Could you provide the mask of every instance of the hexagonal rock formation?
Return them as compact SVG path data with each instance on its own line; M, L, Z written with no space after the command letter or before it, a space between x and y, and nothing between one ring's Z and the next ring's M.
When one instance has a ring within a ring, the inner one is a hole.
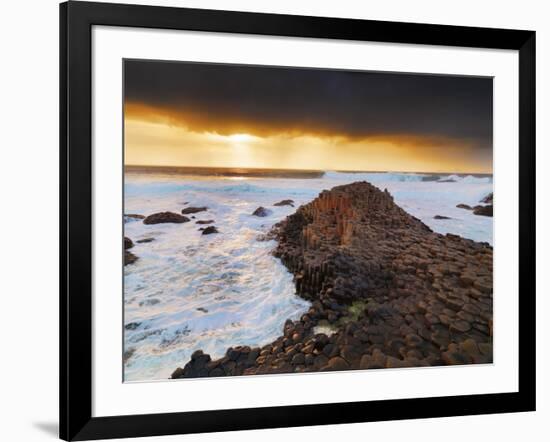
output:
M480 363L492 363L492 246L449 234L443 235L432 232L427 226L398 207L389 193L363 181L324 191L312 202L303 206L274 228L274 235L279 241L274 253L294 275L298 295L313 302L311 308L297 321L286 320L281 336L272 343L261 348L240 347L230 348L222 359L214 360L198 350L186 365L173 373L171 378L383 368ZM316 332L317 325L332 331L329 335Z

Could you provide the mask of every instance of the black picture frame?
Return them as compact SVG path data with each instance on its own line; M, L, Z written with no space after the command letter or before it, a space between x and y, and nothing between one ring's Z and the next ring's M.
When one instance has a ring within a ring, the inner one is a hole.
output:
M535 31L530 31L330 18L129 5L69 1L60 5L60 392L60 438L67 440L81 440L315 425L527 411L535 411L535 83ZM91 31L93 25L204 31L317 38L518 50L519 57L519 293L519 392L325 404L124 416L92 417L92 136Z

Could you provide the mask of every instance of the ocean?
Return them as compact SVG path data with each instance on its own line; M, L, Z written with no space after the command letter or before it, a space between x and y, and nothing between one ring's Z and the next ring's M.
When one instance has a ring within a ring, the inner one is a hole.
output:
M167 379L177 367L183 367L195 350L201 349L215 358L223 356L228 347L239 345L263 346L280 336L285 319L297 319L310 307L308 302L296 296L292 276L280 262L271 255L276 241L263 239L273 225L295 211L298 206L314 199L322 190L357 181L368 181L383 190L387 188L398 205L439 233L452 233L478 241L493 242L493 218L475 215L469 210L455 208L459 202L473 206L493 190L492 175L462 175L378 172L294 171L238 169L151 168L128 167L125 173L124 213L145 215L165 211L181 212L184 207L209 207L206 211L187 216L195 216L189 223L145 225L141 220L125 217L125 235L135 243L131 251L140 259L124 268L124 378L127 382ZM200 220L213 220L219 234L203 235L198 229L206 226L195 223ZM251 215L261 205L270 211L267 217L258 217ZM273 205L284 199L293 199L295 207ZM451 219L433 219L437 214ZM137 241L151 238L150 242L138 243Z

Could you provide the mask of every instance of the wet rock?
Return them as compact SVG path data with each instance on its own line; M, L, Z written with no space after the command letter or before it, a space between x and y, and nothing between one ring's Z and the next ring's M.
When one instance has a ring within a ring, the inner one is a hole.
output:
M261 206L260 206L251 214L254 216L261 217L265 217L270 215L271 213L271 211Z
M481 353L485 355L490 355L492 356L493 349L492 347L492 343L486 342L484 343L480 343L478 344L478 348Z
M191 356L191 361L198 362L196 361L201 361L205 363L209 361L210 360L210 356L206 354L204 354L202 350L196 350Z
M460 344L460 349L471 356L474 357L480 354L480 352L477 344L475 340L470 338L471 339L467 339L461 343Z
M476 279L477 279L475 274L471 273L464 273L459 277L460 282L463 287L468 287L472 286Z
M361 355L358 348L354 346L350 345L344 345L340 351L340 356L346 361L351 364L352 362L360 359Z
M329 358L323 354L319 354L321 355L316 356L313 364L315 368L319 370L320 369L328 364L329 360Z
M386 360L386 368L400 368L409 367L410 365L407 361L401 360L397 358L390 356L388 356Z
M436 215L435 214L434 219L439 220L447 220L452 218L446 216L440 215Z
M474 209L470 206L466 204L462 204L462 203L455 206L458 208L469 210L473 210Z
M426 313L425 316L426 322L431 325L437 324L440 323L439 317L434 314L430 313Z
M240 353L240 348L229 348L226 353L227 358L232 361L236 361L239 357L241 352Z
M127 324L126 323L125 328L127 330L134 330L138 328L141 324L141 322L131 322Z
M171 212L161 212L157 213L147 216L143 221L143 223L148 225L164 223L183 223L191 221L187 217Z
M382 351L378 349L374 349L372 355L372 361L374 365L374 366L378 366L382 368L385 366L387 357Z
M183 209L182 208L181 213L182 215L193 214L205 211L209 210L208 209L208 207L188 207Z
M306 365L309 366L313 365L315 360L315 356L311 354L307 354L309 355L305 355L304 360Z
M135 246L134 245L131 239L127 237L124 237L124 249L126 250L131 248Z
M305 355L302 353L297 353L292 357L291 364L294 365L301 365L305 364Z
M339 354L339 348L335 345L331 343L330 343L323 347L322 353L329 358L336 356Z
M155 238L150 237L149 238L145 238L137 240L136 243L149 243L155 240L153 239Z
M215 220L211 219L207 220L200 220L196 221L196 224L200 225L204 225L211 224L215 222Z
M468 332L471 328L471 324L468 322L464 320L456 320L451 323L451 324L449 328L451 332L452 331L463 333Z
M493 203L493 194L491 191L491 193L484 197L480 202L485 204L489 204L492 205Z
M123 362L125 365L128 361L133 355L135 353L136 349L132 347L124 351L123 358Z
M484 206L476 206L473 211L474 214L483 216L492 217L493 215L493 205L488 205Z
M183 378L184 376L185 371L183 368L179 367L171 374L170 379L176 379Z
M224 370L220 367L214 367L209 373L209 377L220 377L225 375L225 374Z
M383 367L375 367L373 363L373 359L371 355L366 354L361 357L359 367L361 369L381 368Z
M138 257L132 253L127 250L125 252L124 260L124 264L125 266L128 265L135 263L138 259Z
M125 214L124 217L124 223L126 223L130 222L144 219L145 217L144 215L136 214Z
M286 200L282 200L276 203L274 203L274 206L289 206L294 207L294 201L291 199L284 199Z
M472 315L478 315L481 313L481 309L473 304L471 303L469 303L464 305L463 310L471 314Z
M323 367L325 371L341 371L349 369L349 364L342 358L337 356L330 359L325 367Z
M139 304L140 307L145 306L150 306L155 305L160 303L160 300L155 298L151 298L153 299L149 299L142 301L140 301Z
M442 353L442 359L445 364L450 365L461 365L470 363L471 361L470 357L465 354L461 353L457 351L447 351Z
M219 233L219 232L215 226L208 226L202 230L202 235L206 235L210 234Z
M411 347L417 347L421 345L422 345L423 341L424 340L417 335L415 334L409 334L405 336L405 340L408 346Z
M253 348L252 348L248 354L247 359L248 361L252 363L256 361L256 360L259 356L260 352L260 349L257 347Z

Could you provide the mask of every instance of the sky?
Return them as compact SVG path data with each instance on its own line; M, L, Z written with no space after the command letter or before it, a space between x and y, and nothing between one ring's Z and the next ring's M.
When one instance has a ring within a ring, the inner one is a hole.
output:
M185 166L192 167L238 167L292 169L492 173L492 79L488 78L297 68L200 63L126 60L124 67L124 108L125 164L130 165Z

